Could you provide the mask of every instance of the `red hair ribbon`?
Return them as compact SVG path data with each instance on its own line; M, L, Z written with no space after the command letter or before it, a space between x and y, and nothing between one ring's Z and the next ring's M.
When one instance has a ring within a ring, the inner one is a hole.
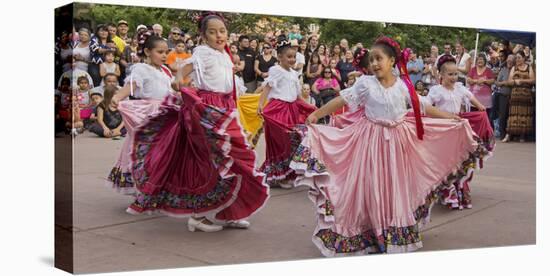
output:
M409 57L411 51L408 47L401 53L401 57L397 63L401 78L404 82L408 88L415 117L417 133L417 137L421 140L423 140L424 129L421 117L420 108L420 104L417 92L416 93L408 72L407 67L407 61Z
M417 136L420 140L423 140L424 129L421 117L420 108L420 102L417 94L411 80L406 66L411 52L411 48L407 48L404 50L402 52L399 43L392 39L386 36L382 36L376 40L375 44L384 44L390 46L395 52L397 56L396 61L396 65L399 71L400 76L408 88L416 122Z

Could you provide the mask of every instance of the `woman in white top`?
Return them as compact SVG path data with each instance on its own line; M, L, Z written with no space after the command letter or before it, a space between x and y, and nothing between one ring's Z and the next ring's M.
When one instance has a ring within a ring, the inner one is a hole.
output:
M301 87L299 79L299 73L291 68L296 60L296 50L290 46L289 42L285 40L280 40L277 45L277 49L279 64L270 68L266 80L266 84L259 103L258 110L258 114L264 118L264 125L266 145L266 159L261 168L266 175L267 183L271 186L278 186L288 189L294 187L293 182L296 177L293 171L289 166L293 154L303 135L304 126L303 125L307 116L316 109L315 107L306 103L301 96ZM264 103L269 100L267 104L264 109Z
M491 156L495 141L492 129L485 108L463 84L457 81L458 71L456 61L451 55L444 55L439 59L438 68L441 78L441 84L432 87L429 92L426 98L429 103L441 110L458 115L463 118L468 120L472 128L477 135L475 138L487 151L488 157ZM440 202L449 207L455 209L472 208L471 196L470 194L469 183L472 179L471 175L474 171L469 171L470 177L464 181L458 181L441 189L440 197ZM479 111L475 112L470 112L470 107L472 103Z
M466 53L462 42L458 41L455 45L456 53L455 59L457 60L456 64L458 72L458 81L464 85L466 85L466 81L467 75L470 72L472 63L471 56L467 53Z
M398 43L385 36L375 42L369 54L370 68L374 76L367 75L357 79L353 86L342 91L339 96L310 115L307 120L309 124L307 134L297 151L290 166L302 175L297 181L297 185L306 185L311 188L310 197L314 203L318 223L313 235L313 242L325 256L352 255L375 253L388 253L413 251L421 247L420 226L429 221L430 209L436 198L436 190L445 179L461 176L452 173L455 169L462 168L463 162L469 165L475 164L475 158L469 162L465 162L470 154L475 154L478 147L468 123L456 116L420 102L406 71L407 55L402 53ZM317 120L340 108L346 104L353 110L364 107L363 117L353 123L342 128L314 124ZM391 71L397 64L404 79L399 78ZM407 117L407 105L412 105L415 117ZM446 119L421 118L421 113L434 117Z
M255 155L247 141L239 121L235 103L236 93L234 82L233 66L227 44L227 31L222 15L207 11L199 21L199 30L206 43L195 48L192 57L185 60L178 70L175 86L181 83L180 80L191 74L195 88L181 87L180 94L167 96L158 112L141 125L136 132L132 155L133 164L132 171L138 192L136 199L127 211L135 214L157 212L180 218L189 217L188 224L189 231L201 230L207 232L221 231L224 226L242 228L248 228L249 224L246 219L263 207L268 198L269 188L263 182L263 175L255 167Z
M81 28L78 33L79 33L79 41L73 49L73 55L76 62L75 68L88 72L88 64L91 60L90 49L90 34L89 30L85 28Z
M117 107L122 116L127 132L118 160L108 176L108 180L116 190L125 194L135 194L134 182L131 172L131 158L130 154L132 149L134 135L137 128L147 117L157 111L162 101L165 97L173 92L171 85L172 81L171 71L163 65L165 61L168 49L165 41L147 32L143 32L139 34L141 43L138 47L140 54L148 59L146 63L136 64L130 76L125 79L125 85L112 97L111 104L115 107ZM126 100L130 95L137 100Z

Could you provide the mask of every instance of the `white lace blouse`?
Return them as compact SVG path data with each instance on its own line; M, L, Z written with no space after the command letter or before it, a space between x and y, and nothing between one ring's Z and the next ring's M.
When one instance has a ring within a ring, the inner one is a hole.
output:
M341 91L340 94L352 111L356 110L360 107L364 107L365 115L369 118L377 120L385 120L396 121L401 119L406 115L409 110L407 105L412 106L409 92L406 85L401 79L397 78L396 82L389 88L384 88L375 76L363 75L357 79L353 86ZM419 98L421 113L425 114L425 104L423 100Z
M429 92L426 98L431 105L435 105L439 109L451 113L456 114L460 113L462 104L464 104L466 108L466 111L469 111L471 105L470 102L474 95L460 82L456 82L453 90L451 91L441 85L437 85L430 88Z
M138 63L133 66L130 76L126 77L125 82L126 84L130 83L131 93L134 96L138 98L149 99L162 99L167 95L173 91L171 86L172 78L167 75L162 69L157 69L150 65L143 63Z
M268 76L265 80L264 84L265 83L271 87L271 89L268 95L268 99L277 99L288 102L294 102L298 97L300 93L300 86L299 73L293 69L286 70L279 65L275 65L270 68L268 72Z
M232 93L233 89L233 64L229 55L225 52L218 51L207 45L201 45L194 48L192 57L187 59L183 63L183 65L189 64L193 64L193 70L191 74L193 80L193 84L197 89L221 93Z

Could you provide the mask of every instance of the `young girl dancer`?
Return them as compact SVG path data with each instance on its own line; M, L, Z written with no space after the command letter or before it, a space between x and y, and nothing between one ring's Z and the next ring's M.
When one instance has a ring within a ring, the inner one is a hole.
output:
M443 111L458 115L463 118L468 120L472 128L477 135L476 139L488 151L483 154L490 156L494 146L495 141L492 129L485 108L467 88L460 82L458 82L458 70L455 58L450 55L444 55L439 60L437 65L441 78L441 85L436 85L431 87L426 98L428 102ZM462 171L467 177L443 187L440 191L440 202L454 209L472 208L469 184L473 176L473 168L467 168L467 171ZM470 112L470 107L472 103L479 111L475 112ZM483 167L483 158L479 163L479 167Z
M216 13L205 13L198 19L200 33L206 44L196 47L191 58L185 60L179 69L176 83L190 74L197 89L181 87L181 95L169 95L163 102L157 114L149 117L136 133L132 154L132 173L138 192L136 199L127 211L133 214L159 212L176 217L189 217L188 226L189 231L201 230L209 233L222 230L224 226L243 228L249 228L249 223L245 220L260 209L268 198L269 187L263 184L263 174L255 168L255 153L251 150L239 122L235 103L236 93L234 82L233 65L227 44L228 35L223 17Z
M145 63L138 63L133 66L131 74L125 80L125 85L111 98L111 104L118 109L122 116L127 133L118 159L116 163L108 177L108 181L116 190L125 194L134 194L135 190L133 180L131 176L131 165L130 152L135 130L145 119L149 115L157 111L164 97L173 92L171 85L172 81L172 76L170 70L162 64L165 63L168 50L167 43L160 37L152 35L150 31L142 31L138 36L138 54L145 59ZM131 94L136 100L122 100L128 98Z
M269 75L266 80L266 85L259 101L258 112L264 119L264 124L266 147L266 160L262 166L262 170L266 175L266 182L271 186L278 186L288 189L294 186L293 182L296 176L293 170L289 168L291 159L304 134L305 127L303 125L308 115L315 110L315 107L304 102L301 97L301 87L298 73L291 68L295 62L296 51L291 47L289 42L281 39L277 45L277 50L279 65L274 66L269 69ZM263 106L267 98L269 101L265 107Z
M370 68L375 75L359 77L352 87L342 91L340 96L310 115L307 120L313 124L320 118L347 104L353 110L364 107L362 118L342 128L320 125L309 125L307 134L294 157L290 167L304 175L296 180L297 184L311 187L310 197L313 201L317 210L317 226L313 235L313 241L325 256L354 254L404 252L413 251L423 246L418 229L429 220L430 210L436 196L436 190L442 181L463 165L463 161L475 152L477 145L468 122L455 115L444 112L420 102L406 71L407 54L402 54L398 43L385 36L375 42L369 54ZM415 117L406 117L407 103L413 107ZM392 71L397 64L404 80L397 77ZM421 118L421 112L433 117L455 119L451 120Z

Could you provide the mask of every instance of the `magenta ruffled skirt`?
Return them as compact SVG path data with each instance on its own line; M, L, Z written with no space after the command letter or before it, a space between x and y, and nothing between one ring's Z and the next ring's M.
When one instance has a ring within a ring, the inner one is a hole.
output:
M156 115L151 117L136 131L132 153L132 176L138 191L135 200L128 209L131 213L147 213L158 212L177 217L200 216L209 216L218 221L232 221L245 219L262 208L269 197L269 187L263 183L264 175L255 168L255 154L251 149L239 123L235 103L231 95L205 91L197 91L185 88L180 95L171 95L166 98Z
M266 159L261 168L266 175L266 181L269 186L277 186L281 183L294 180L296 176L294 172L289 166L293 155L305 134L306 127L304 123L308 115L315 110L315 107L306 103L300 98L293 102L288 102L272 98L263 110L264 125L266 146Z

